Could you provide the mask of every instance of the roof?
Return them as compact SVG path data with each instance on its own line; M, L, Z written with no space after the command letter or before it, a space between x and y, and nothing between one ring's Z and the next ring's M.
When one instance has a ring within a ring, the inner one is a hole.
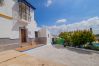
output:
M25 4L33 9L37 9L26 0L18 0L18 2L22 2L25 3Z

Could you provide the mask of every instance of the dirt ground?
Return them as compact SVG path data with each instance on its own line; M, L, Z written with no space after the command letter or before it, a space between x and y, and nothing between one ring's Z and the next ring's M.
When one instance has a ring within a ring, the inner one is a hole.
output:
M19 44L0 44L0 52L10 50L12 50L19 47Z
M37 57L30 56L26 54L13 50L9 50L9 51L0 52L0 66L65 66L65 65L57 63L50 61L45 60L37 58Z

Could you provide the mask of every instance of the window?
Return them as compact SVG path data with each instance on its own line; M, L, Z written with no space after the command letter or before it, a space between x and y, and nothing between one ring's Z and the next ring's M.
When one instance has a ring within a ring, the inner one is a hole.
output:
M0 0L0 5L1 7L4 3L4 0Z
M49 39L49 35L48 33L48 37Z
M28 21L31 21L30 9L31 8L23 3L19 3L19 12L20 18Z
M35 31L35 38L38 38L38 33L39 32Z

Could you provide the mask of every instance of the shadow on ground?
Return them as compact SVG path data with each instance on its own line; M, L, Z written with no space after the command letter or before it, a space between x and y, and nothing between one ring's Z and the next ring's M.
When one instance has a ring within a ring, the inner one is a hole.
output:
M69 47L65 47L62 45L54 45L52 46L58 49L66 49L70 51L75 52L81 54L90 54L88 55L95 53L99 54L99 51L88 50L86 49L77 48Z
M76 48L66 48L67 50L75 52L81 54L93 54L93 52L88 50L81 49L79 48L80 49Z

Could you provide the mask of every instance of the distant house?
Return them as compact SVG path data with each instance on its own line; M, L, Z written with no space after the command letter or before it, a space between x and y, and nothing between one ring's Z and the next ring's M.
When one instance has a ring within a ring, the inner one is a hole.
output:
M39 43L44 44L46 44L51 45L52 41L52 36L50 32L45 28L40 28L42 29L38 30L38 38L35 39L37 39Z
M98 42L99 40L99 34L96 34L95 37Z
M43 41L45 41L46 39L46 43L44 44L47 44L48 39L47 39L48 37L48 35L44 34L46 36L42 36L40 33L40 36L37 36L37 32L34 31L37 29L37 24L34 18L35 7L33 6L25 0L2 0L2 1L0 0L0 45L6 44L10 44L14 45L12 44L28 43L32 41L38 41L35 39L39 38L41 39L37 42L40 43L39 41L42 39L43 40L40 42L44 43ZM42 32L42 30L39 31Z

